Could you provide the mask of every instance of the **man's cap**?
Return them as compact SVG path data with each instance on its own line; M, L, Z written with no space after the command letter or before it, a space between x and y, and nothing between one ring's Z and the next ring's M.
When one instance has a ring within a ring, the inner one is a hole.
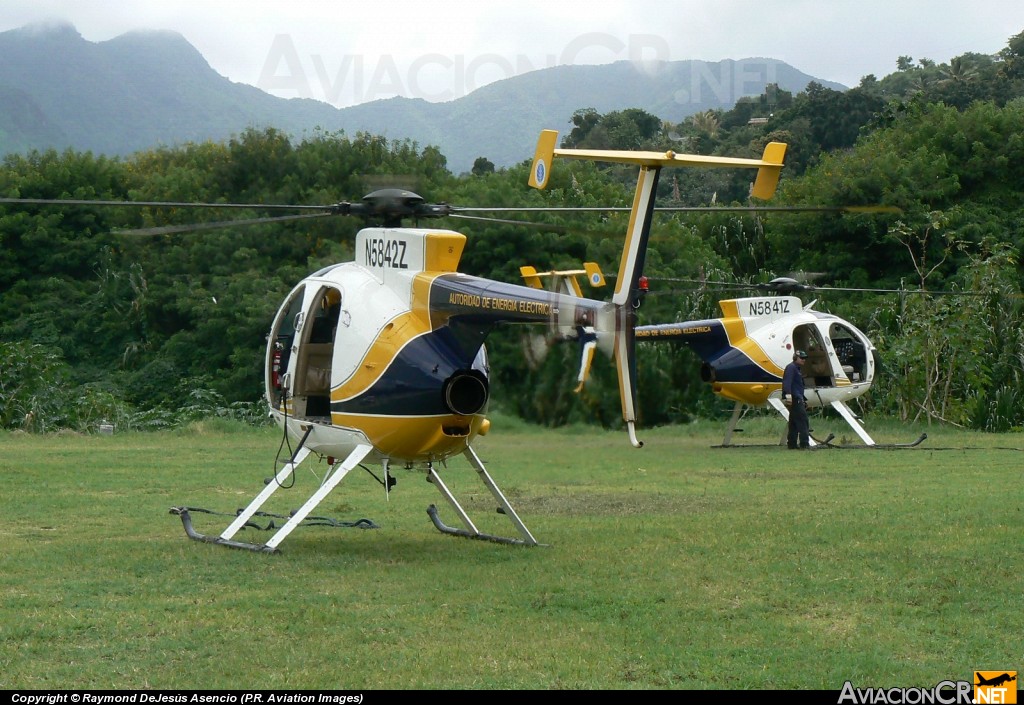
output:
M806 352L802 350L797 350L794 355L794 357L798 357L804 359L806 359L808 356Z

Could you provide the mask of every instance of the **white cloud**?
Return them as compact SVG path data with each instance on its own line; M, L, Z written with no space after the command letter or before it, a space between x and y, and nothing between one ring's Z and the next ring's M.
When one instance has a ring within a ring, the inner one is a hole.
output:
M203 54L215 70L233 80L260 86L286 98L305 94L340 105L404 93L438 101L454 98L493 80L558 63L602 63L631 58L680 60L767 57L780 59L809 74L852 87L866 74L887 75L901 54L943 62L967 51L995 53L1024 28L1024 4L1014 0L895 2L891 0L715 0L632 0L557 3L548 1L431 3L382 0L357 4L308 0L203 0L108 2L93 0L0 0L0 32L45 19L69 20L89 41L103 41L138 28L177 30Z

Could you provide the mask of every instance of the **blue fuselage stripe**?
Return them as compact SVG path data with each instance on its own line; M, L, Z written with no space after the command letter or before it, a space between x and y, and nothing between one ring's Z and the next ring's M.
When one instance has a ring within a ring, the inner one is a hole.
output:
M730 341L724 325L719 319L700 320L680 323L640 326L636 328L636 338L638 342L668 342L686 345L693 349L702 360L715 370L715 382L743 382L770 383L782 381L780 377L765 370L741 350L733 346L734 341Z

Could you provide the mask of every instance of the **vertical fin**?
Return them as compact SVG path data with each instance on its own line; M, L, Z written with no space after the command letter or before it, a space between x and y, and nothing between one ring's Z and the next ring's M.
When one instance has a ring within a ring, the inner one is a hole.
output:
M618 379L623 418L626 424L631 444L639 449L644 444L637 439L635 431L636 413L636 385L635 342L633 320L634 316L631 307L623 307L618 309L619 328L616 332L614 358Z
M553 130L543 130L538 141L528 183L533 188L542 189L546 188L554 155L558 132Z
M526 284L531 287L539 289L543 288L535 266L525 265L520 267L521 274Z
M779 179L787 146L785 143L771 142L766 145L761 160L767 164L758 168L751 196L765 200L769 199L774 195Z
M635 430L637 400L636 387L635 340L636 312L642 302L640 284L649 239L660 166L640 166L636 190L612 301L617 311L617 325L615 333L615 361L618 378L623 419L627 426L631 443L638 448L644 444L636 439Z

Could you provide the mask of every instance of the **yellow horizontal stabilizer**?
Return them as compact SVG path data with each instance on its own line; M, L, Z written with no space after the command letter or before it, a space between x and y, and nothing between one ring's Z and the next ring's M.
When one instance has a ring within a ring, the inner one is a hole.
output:
M780 142L771 142L766 145L761 159L740 158L676 153L671 150L663 152L645 151L577 149L555 148L558 132L551 130L543 130L539 137L528 185L543 190L549 180L554 157L593 161L628 164L650 167L757 168L758 172L751 195L761 199L769 199L774 193L778 183L787 145Z
M590 285L594 287L600 287L605 285L605 279L598 264L594 262L585 262L584 266Z
M633 164L644 166L677 167L746 168L759 168L763 167L780 168L782 164L780 160L785 152L786 144L773 142L766 146L765 153L772 160L714 156L677 153L671 150L663 152L616 150L554 149L554 156L562 158Z

